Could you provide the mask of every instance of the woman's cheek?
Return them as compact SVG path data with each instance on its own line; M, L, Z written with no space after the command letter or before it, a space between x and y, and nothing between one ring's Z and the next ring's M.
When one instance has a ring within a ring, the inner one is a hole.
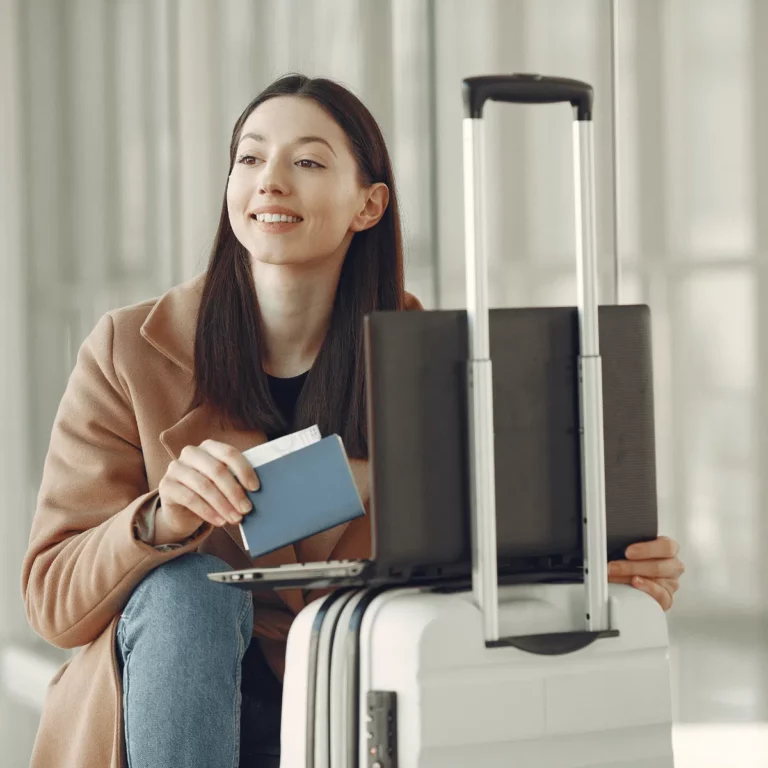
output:
M245 186L242 179L237 171L233 171L228 183L227 194L228 205L232 208L234 207L243 199L245 191Z

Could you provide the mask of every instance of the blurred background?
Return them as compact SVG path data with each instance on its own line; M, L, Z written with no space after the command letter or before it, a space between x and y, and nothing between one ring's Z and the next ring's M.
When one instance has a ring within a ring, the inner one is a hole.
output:
M648 302L653 318L660 531L679 540L687 572L669 619L677 768L768 766L768 573L763 556L768 544L768 294L768 162L768 2L757 0L483 0L0 0L0 488L0 766L27 766L47 680L68 655L39 640L26 625L18 580L53 418L80 344L105 310L155 296L204 269L224 191L231 129L242 108L276 76L291 71L334 77L352 88L374 112L389 144L401 195L407 250L407 286L430 308L464 307L461 78L471 75L522 70L585 79L596 89L595 150L602 302L615 301L613 255L619 249L621 303ZM492 105L486 110L492 305L576 304L575 287L570 112L565 106L530 109ZM612 71L616 72L617 111L612 104Z

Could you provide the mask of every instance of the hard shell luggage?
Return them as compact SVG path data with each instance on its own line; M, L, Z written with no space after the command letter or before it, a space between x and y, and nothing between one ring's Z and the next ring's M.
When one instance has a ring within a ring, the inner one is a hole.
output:
M667 625L663 611L651 597L628 586L607 584L607 567L601 360L598 333L592 142L592 88L583 82L530 75L471 77L464 81L464 146L468 323L470 356L467 371L472 538L472 590L462 591L443 585L337 591L308 606L298 616L289 633L283 703L282 768L488 768L540 766L556 768L668 768L673 765ZM574 110L575 189L580 347L579 380L583 531L583 581L499 586L497 568L491 368L488 337L487 273L482 228L483 105L488 100L516 103L570 103Z

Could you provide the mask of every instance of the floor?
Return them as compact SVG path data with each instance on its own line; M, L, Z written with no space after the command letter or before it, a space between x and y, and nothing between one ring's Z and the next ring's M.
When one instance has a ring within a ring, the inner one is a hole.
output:
M681 723L768 724L768 622L743 619L726 621L680 619L670 615L669 620L671 647L673 703L675 720Z
M687 620L670 617L672 684L675 723L674 738L677 768L768 768L768 623L745 621L720 622ZM3 697L0 687L0 768L27 768L38 715L27 707L12 703Z
M737 620L723 621L678 619L670 615L670 626L673 705L675 719L674 742L677 768L768 768L768 623L763 621Z

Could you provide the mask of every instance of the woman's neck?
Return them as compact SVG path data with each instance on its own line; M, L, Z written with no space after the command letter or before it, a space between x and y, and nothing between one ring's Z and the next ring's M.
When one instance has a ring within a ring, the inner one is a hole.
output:
M252 265L256 294L260 313L263 348L262 358L265 371L274 376L285 378L298 375L311 367L323 343L330 321L341 268L320 268L316 265L308 267L273 265L256 262Z

